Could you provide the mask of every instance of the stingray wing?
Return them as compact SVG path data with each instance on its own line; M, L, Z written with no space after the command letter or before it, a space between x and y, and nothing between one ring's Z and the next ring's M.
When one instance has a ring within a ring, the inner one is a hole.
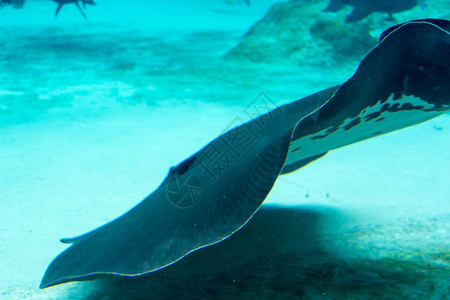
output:
M62 241L73 244L51 262L39 286L43 288L70 281L89 279L93 276L104 274L135 276L158 270L175 262L191 252L223 240L244 226L258 209L270 191L282 169L291 171L322 156L330 150L385 133L421 122L443 113L449 109L450 55L448 26L437 26L428 22L416 22L406 24L391 32L363 61L354 76L341 87L334 87L276 109L229 131L215 139L198 152L171 170L159 188L124 215L82 236Z
M325 105L301 121L295 129L283 173L293 172L298 162L324 153L328 151L426 121L441 115L450 109L450 47L449 22L441 20L426 20L406 23L392 30L388 29L389 34L382 41L361 63L357 71L336 93Z
M226 238L242 227L258 209L270 191L284 164L292 132L300 116L305 116L319 107L330 98L336 89L335 87L281 107L231 130L215 139L201 150L171 170L159 188L140 203L122 216L95 230L79 237L61 240L72 245L51 262L39 287L43 288L70 281L87 279L97 274L138 275L160 269L177 261L189 253L198 249L218 242Z
M373 11L364 6L360 7L354 7L351 13L346 17L345 22L348 23L355 22L361 20L365 18L373 12Z
M59 2L58 1L58 5L57 8L55 12L55 17L57 17L64 4Z

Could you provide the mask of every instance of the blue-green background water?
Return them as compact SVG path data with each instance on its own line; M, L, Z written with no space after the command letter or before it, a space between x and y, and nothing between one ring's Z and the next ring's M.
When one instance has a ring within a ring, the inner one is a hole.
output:
M264 211L242 232L225 243L203 250L170 269L132 280L118 280L69 284L38 291L39 282L49 262L65 248L57 239L77 235L99 226L125 212L158 186L169 168L186 158L220 133L263 91L277 104L295 100L324 88L344 82L357 69L358 55L334 55L325 42L312 39L305 54L311 56L310 63L294 64L288 59L247 60L226 55L276 1L254 1L251 7L226 5L220 1L99 1L85 10L89 20L84 20L74 6L65 6L55 20L56 4L50 1L28 1L23 9L2 8L0 15L0 299L110 299L127 298L172 299L176 297L234 299L264 298L287 299L304 298L333 299L390 298L445 299L449 291L449 267L450 177L449 173L450 117L446 115L421 125L341 149L297 172L279 179L266 202L290 207L288 211ZM371 31L374 37L390 25L417 17L446 17L445 1L429 1L429 7L394 15L396 20L389 20L381 13L356 26L380 24ZM344 18L349 10L323 18ZM300 39L308 32L292 32ZM328 1L313 1L325 7Z

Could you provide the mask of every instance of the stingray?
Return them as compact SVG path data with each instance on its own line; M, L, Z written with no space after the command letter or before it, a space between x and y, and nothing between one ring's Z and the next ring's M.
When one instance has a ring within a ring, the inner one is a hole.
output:
M64 5L72 3L76 5L80 12L82 16L86 19L87 19L87 17L84 12L82 8L80 7L79 2L80 0L52 0L58 3L58 5L55 13L55 17L57 17L60 11ZM81 0L83 7L84 8L86 8L86 4L92 5L96 5L96 3L92 0Z
M424 0L394 0L396 1L388 0L330 0L329 4L323 11L330 12L336 12L342 9L345 5L349 5L353 7L352 12L347 17L345 21L346 23L351 22L355 22L363 19L373 12L384 12L389 14L390 18L393 18L391 13L403 12L411 9L418 5L423 8L427 7Z
M450 110L450 21L428 19L408 22L387 30L376 47L363 59L354 75L342 85L332 87L274 109L224 133L178 165L171 168L161 185L140 203L118 218L81 236L60 240L71 245L51 262L40 284L40 289L72 281L88 280L106 275L137 276L161 269L175 263L193 251L221 242L243 227L258 210L269 193L279 175L295 171L323 156L331 150L432 119Z

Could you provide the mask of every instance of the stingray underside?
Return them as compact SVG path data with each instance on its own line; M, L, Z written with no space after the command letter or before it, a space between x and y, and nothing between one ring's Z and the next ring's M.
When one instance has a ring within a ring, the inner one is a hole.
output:
M294 131L283 173L295 171L298 163L311 157L320 156L329 151L400 129L421 123L441 115L450 110L450 26L448 21L428 19L409 22L388 30L382 35L383 39L362 61L357 71L347 82L343 84L331 99L315 112L301 120Z

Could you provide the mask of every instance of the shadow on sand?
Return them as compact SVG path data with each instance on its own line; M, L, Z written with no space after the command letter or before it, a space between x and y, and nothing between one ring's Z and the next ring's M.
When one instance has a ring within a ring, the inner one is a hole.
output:
M337 212L331 209L315 208L288 208L276 206L263 206L242 230L220 243L194 252L175 264L159 271L138 277L109 277L96 281L97 287L91 295L92 299L172 299L180 297L184 299L221 298L239 298L299 295L305 294L300 282L304 282L314 266L320 265L327 261L337 260L331 254L326 252L322 245L321 232L326 219Z
M399 259L382 257L374 259L361 254L357 255L336 248L336 240L344 241L351 238L340 229L346 216L341 212L333 209L321 207L282 207L269 205L262 207L243 229L221 243L198 250L171 266L143 276L131 277L107 276L93 282L91 291L84 299L250 299L442 299L448 291L448 284L445 279L448 271L445 266L437 268L424 261Z

